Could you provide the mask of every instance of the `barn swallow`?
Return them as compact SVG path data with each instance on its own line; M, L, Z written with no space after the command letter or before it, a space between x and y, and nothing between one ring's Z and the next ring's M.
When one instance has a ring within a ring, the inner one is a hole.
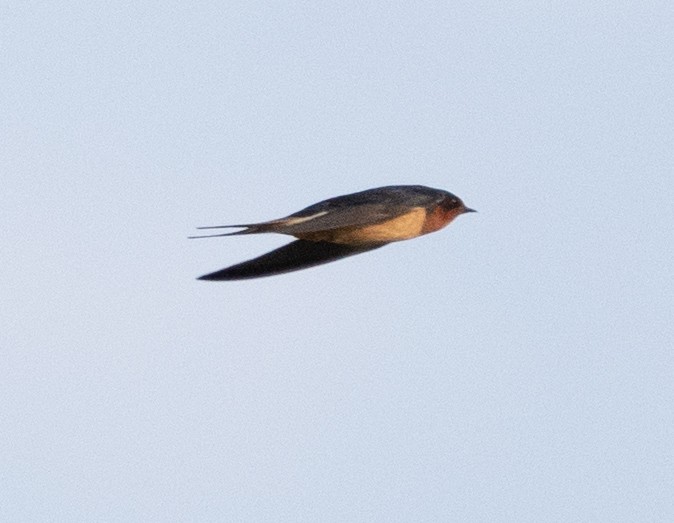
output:
M475 211L465 206L461 199L446 191L418 185L404 185L376 188L325 200L283 218L259 223L202 227L197 229L241 228L245 230L228 233L189 237L203 238L262 233L278 233L294 236L297 240L261 256L202 276L197 279L214 281L250 279L294 271L330 262L345 257L379 248L389 243L409 239L441 229L461 214Z

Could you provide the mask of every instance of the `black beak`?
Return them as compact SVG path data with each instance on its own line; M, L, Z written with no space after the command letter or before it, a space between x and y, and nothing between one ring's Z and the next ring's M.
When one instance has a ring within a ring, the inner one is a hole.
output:
M464 207L463 212L464 213L477 212L479 212L475 210L470 208Z

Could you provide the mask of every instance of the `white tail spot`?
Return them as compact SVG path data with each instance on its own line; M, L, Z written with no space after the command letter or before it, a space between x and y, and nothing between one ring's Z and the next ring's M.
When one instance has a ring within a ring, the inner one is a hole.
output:
M281 221L282 225L286 226L290 226L309 221L324 215L328 214L328 211L323 211L309 216L303 217L299 217L287 218Z

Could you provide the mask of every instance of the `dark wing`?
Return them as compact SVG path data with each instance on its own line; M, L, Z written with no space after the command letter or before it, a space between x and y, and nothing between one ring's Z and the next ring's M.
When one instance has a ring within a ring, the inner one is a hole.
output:
M220 281L242 280L274 275L303 269L330 262L345 257L357 254L378 248L385 244L362 245L358 246L301 240L297 240L261 256L200 277L199 280Z
M394 207L378 204L366 204L340 208L320 210L310 214L301 214L297 213L281 219L252 224L201 227L197 229L245 228L245 230L222 234L190 236L189 239L272 232L291 235L316 232L346 227L377 224L409 212L410 208L403 206Z
M348 227L355 227L380 223L401 216L416 207L428 207L439 202L449 194L444 191L421 186L392 186L373 189L329 199L315 204L284 218L261 223L210 227L200 227L200 229L211 229L237 227L243 227L247 230L217 235L221 236L267 232L272 232L293 235L310 233Z
M387 221L407 213L414 207L427 207L440 202L445 196L446 192L421 186L388 186L359 192L329 199L310 206L279 221L281 226L273 229L276 232L282 232L290 234L315 232L340 228L375 224Z
M308 214L296 214L269 224L269 231L292 235L303 234L328 230L377 224L400 216L410 211L410 207L403 205L369 204L354 204L349 206L330 208Z

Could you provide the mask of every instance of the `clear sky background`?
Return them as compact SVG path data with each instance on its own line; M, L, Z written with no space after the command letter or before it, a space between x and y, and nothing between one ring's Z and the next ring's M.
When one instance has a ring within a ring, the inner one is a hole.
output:
M0 6L0 266L0 519L82 521L673 521L674 511L674 4L670 2L361 2L243 2L3 2ZM272 219L332 196L389 184L423 184L452 191L478 210L437 233L306 271L266 279L229 283L198 282L197 276L266 252L289 240L271 235L189 241L195 226Z

